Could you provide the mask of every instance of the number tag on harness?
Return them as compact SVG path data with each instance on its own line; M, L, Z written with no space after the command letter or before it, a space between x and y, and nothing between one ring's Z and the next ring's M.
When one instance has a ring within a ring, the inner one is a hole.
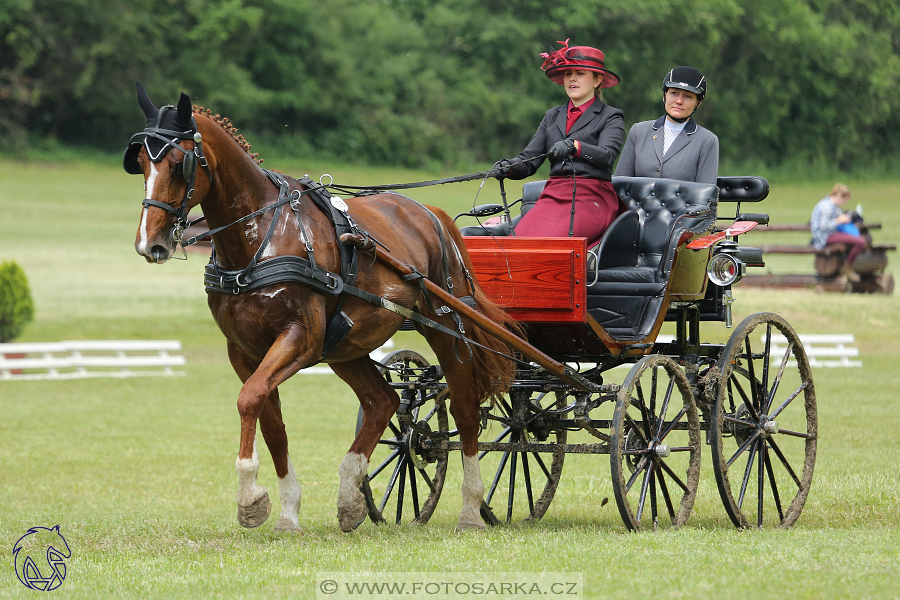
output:
M347 212L349 208L347 204L340 198L336 196L331 196L330 199L332 206L342 212Z

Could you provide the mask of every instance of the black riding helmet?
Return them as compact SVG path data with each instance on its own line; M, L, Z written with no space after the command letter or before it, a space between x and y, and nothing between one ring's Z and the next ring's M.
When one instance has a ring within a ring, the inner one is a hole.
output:
M664 96L669 88L674 88L686 90L697 95L698 99L698 106L703 101L707 88L707 81L704 75L698 70L692 67L686 66L680 66L670 70L666 75L663 82L662 89ZM672 119L678 121L683 121L688 119Z

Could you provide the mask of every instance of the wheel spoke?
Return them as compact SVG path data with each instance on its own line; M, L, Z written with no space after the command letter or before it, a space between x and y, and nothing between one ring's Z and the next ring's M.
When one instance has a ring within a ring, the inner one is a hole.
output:
M805 390L807 386L807 382L803 382L774 412L768 417L771 419L775 419L799 394Z
M648 444L648 438L644 436L637 423L632 419L630 415L626 412L624 416L627 422L631 425L632 429L639 437L644 444Z
M669 382L660 412L659 421L659 425L657 429L657 435L661 441L664 437L662 434L662 430L672 394L674 390L675 379L671 378ZM673 422L677 422L686 411L686 407L684 410ZM667 430L671 432L671 429Z
M435 487L433 482L429 476L424 469L418 468L417 469L420 475L428 487L431 492L435 492Z
M641 520L648 490L648 486L653 470L654 466L652 462L650 462L643 479L638 504L638 510L636 515L636 519L638 522Z
M403 437L403 435L400 429L391 421L389 421L388 424L389 427L394 434L394 436L398 439Z
M488 504L491 502L493 495L496 490L500 478L502 474L505 469L507 461L511 453L507 451L504 454L496 473L487 497L486 501Z
M762 366L763 371L762 376L762 390L768 390L769 362L769 358L771 349L772 327L771 323L766 323L766 330ZM764 412L766 398L761 398L760 410Z
M669 493L667 485L665 482L665 477L661 472L660 474L659 481L660 487L672 524L674 525L676 521L676 516L671 499Z
M664 460L660 460L659 465L672 479L684 492L689 493L690 491L688 487L681 479L668 465Z
M510 428L506 428L498 437L493 440L494 443L502 441L507 435L509 435L512 430ZM483 459L488 452L487 450L481 452L478 456L478 460Z
M760 439L758 445L759 449L758 472L757 484L758 486L757 519L757 527L761 529L763 521L764 503L765 492L764 488L765 462L766 447L764 439Z
M508 495L507 504L507 516L506 521L507 523L511 522L513 509L515 490L515 481L516 475L518 454L517 452L513 452L510 466ZM519 437L517 436L517 442Z
M775 440L770 438L768 441L772 449L778 457L781 462L788 473L791 476L798 488L802 487L801 482L779 447Z
M396 483L400 471L404 463L404 457L401 455L395 467L379 508L379 512L383 513L386 505Z
M657 502L656 479L657 479L655 469L651 475L650 486L651 516L654 532L658 529L659 522Z
M811 439L812 437L811 435L798 432L790 430L783 429L779 429L778 434L781 435L781 434L805 439Z
M780 522L784 522L784 516L776 481L770 458L767 451L764 456L765 464L773 494L774 501L778 512Z
M752 399L748 397L736 376L732 375L732 380L734 380L734 384L738 391L742 399L743 405L747 407L750 415L754 420L759 421L758 414ZM755 379L751 379L750 382L752 389L756 390Z
M688 411L688 406L684 406L670 423L668 428L659 436L660 441L664 440L671 432L675 426Z
M400 524L402 521L402 514L404 501L407 475L409 472L409 460L407 456L403 456L401 459L401 465L399 476L399 484L397 493L396 518L396 524Z
M757 447L755 442L748 456L747 465L746 465L738 501L738 508L741 509L752 470Z
M793 342L789 341L779 369L773 382L771 390L769 389L764 412L768 412L771 408L772 403L776 394L793 349ZM764 389L768 389L765 386Z
M420 508L417 485L416 478L416 468L410 460L407 465L407 471L409 475L410 483L410 490L412 497L414 513L414 518L418 518L420 514Z
M529 514L530 516L534 514L534 506L533 493L530 475L529 463L528 462L527 453L523 452L522 455L522 463L528 501L529 507Z
M550 471L548 470L540 456L537 452L533 452L532 454L538 464L548 480L552 478Z
M401 450L397 449L389 455L389 457L376 468L373 472L368 475L369 480L372 481L386 466L400 455L400 451Z
M755 442L759 435L759 430L750 437L744 443L730 459L726 464L726 467L730 467L739 456L741 454Z
M649 460L644 456L638 464L629 480L625 486L625 493L628 493L640 474L646 467Z
M638 397L638 407L643 419L644 427L644 432L648 439L652 439L652 427L646 404L644 400L640 381L638 380L635 385Z
M651 388L649 401L649 412L650 416L655 416L656 412L656 401L658 382L658 366L653 366L651 374ZM652 428L648 431L648 435L652 435L652 430L656 428Z
M749 336L745 338L746 352L746 359L748 363L749 380L751 384L752 398L752 404L751 409L756 409L759 407L758 390L754 384L757 380L755 376L755 367L752 354L750 337Z

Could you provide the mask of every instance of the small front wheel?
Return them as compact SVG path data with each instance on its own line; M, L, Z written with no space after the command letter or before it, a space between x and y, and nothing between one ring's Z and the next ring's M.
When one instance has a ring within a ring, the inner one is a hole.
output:
M385 515L397 524L408 522L423 524L430 519L440 497L447 468L447 452L440 450L427 433L448 431L448 415L444 400L446 390L433 375L437 373L421 355L413 351L401 350L388 355L382 362L388 368L380 370L389 384L403 384L400 389L409 408L403 418L398 413L392 417L384 434L370 458L369 472L360 489L366 499L370 519L375 523L385 523ZM357 425L357 433L362 425L363 414L360 408ZM403 404L397 413L405 409Z
M701 440L698 414L691 387L682 369L670 358L660 355L646 356L634 365L618 393L610 440L610 455L613 490L620 514L629 530L656 529L662 527L679 527L687 521L696 497L700 472Z

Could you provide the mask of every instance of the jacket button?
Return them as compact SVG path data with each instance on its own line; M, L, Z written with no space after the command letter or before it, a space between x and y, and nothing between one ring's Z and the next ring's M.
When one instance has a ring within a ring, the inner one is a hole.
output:
M660 171L659 167L657 170L656 168L656 172L659 173Z

